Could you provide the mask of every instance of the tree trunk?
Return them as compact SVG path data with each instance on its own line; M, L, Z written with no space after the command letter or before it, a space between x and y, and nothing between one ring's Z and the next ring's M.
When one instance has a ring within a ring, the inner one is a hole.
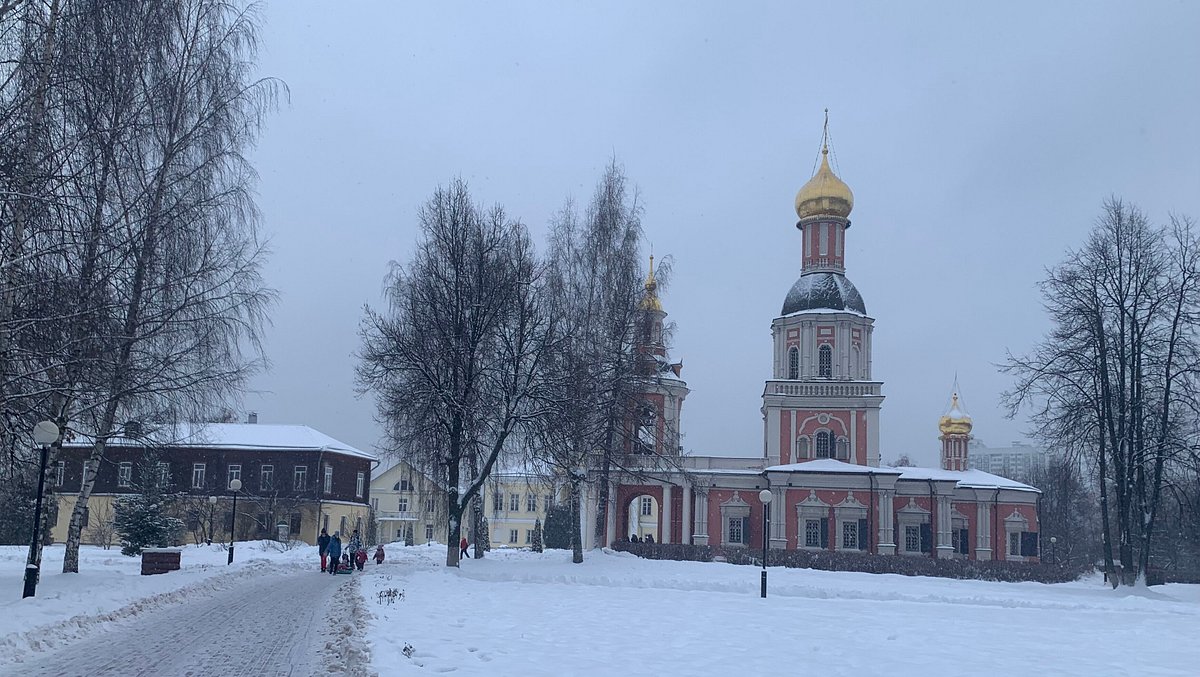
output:
M572 527L572 562L578 564L584 562L582 543L582 527L580 518L581 512L581 500L580 481L578 477L572 475L570 489L570 496Z

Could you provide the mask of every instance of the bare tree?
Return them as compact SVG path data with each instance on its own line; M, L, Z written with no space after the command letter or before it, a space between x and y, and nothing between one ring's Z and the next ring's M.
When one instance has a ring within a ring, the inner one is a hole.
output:
M359 354L358 380L361 393L374 393L391 451L438 478L446 490L448 513L447 566L458 566L461 519L503 453L512 445L513 436L538 416L539 375L551 319L543 307L540 291L540 272L528 234L520 223L510 220L499 206L486 210L472 202L465 182L455 179L448 188L439 188L419 212L422 235L411 263L394 267L386 282L387 310L381 313L366 307L360 332L363 344ZM478 472L473 474L469 465L479 462Z
M1189 220L1174 217L1170 228L1154 228L1139 210L1111 198L1083 248L1068 255L1067 261L1050 271L1041 288L1054 326L1047 338L1025 357L1010 356L1004 370L1016 375L1016 385L1006 396L1013 415L1024 404L1034 405L1033 419L1047 440L1069 454L1079 454L1095 469L1100 500L1105 566L1112 583L1133 584L1148 567L1166 465L1186 448L1184 441L1195 429L1196 404L1190 393L1197 371L1196 316L1200 308L1200 248Z

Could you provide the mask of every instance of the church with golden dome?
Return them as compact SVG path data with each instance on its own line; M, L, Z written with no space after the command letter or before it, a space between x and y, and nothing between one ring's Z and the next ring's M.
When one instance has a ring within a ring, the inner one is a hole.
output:
M630 453L645 456L613 475L610 487L590 487L583 524L603 525L587 535L610 544L650 527L657 542L740 547L781 549L823 550L949 559L1037 561L1038 489L967 466L972 423L955 389L948 409L937 421L941 451L940 468L882 467L880 413L884 404L883 383L873 378L872 345L875 318L869 315L863 297L847 275L846 242L855 197L849 186L832 170L827 132L820 147L820 165L795 196L799 276L785 296L779 315L771 319L771 374L761 393L763 423L762 454L731 457L684 455L678 444L678 427L687 386L680 377L681 365L668 361L660 335L665 313L651 270L640 309L645 324L638 351L646 365L637 421L632 422Z

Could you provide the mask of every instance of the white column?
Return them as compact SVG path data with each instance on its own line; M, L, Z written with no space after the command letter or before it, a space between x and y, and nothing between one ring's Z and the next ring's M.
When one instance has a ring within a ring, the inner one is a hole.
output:
M893 524L894 517L892 493L890 490L881 490L878 494L878 543L877 548L879 554L892 555L896 553L896 545L893 541L893 535L894 531Z
M665 483L662 486L662 493L663 497L661 513L662 521L662 528L660 532L659 537L661 543L671 543L671 520L672 516L671 509L671 505L672 485Z
M708 499L707 494L699 492L695 492L695 514L696 514L693 540L696 545L708 545Z
M979 500L977 495L977 516L976 525L977 537L976 556L978 560L984 561L992 559L991 536L991 529L992 523L990 513L990 506L986 500Z
M785 503L785 497L786 489L781 487L772 488L772 501L770 505L771 527L770 547L774 549L786 549L787 544L786 535L786 525L787 509Z
M952 557L954 553L951 534L952 529L951 518L951 509L950 495L938 495L936 504L938 525L937 534L937 559L947 559Z
M606 514L606 543L602 544L606 547L610 546L614 541L619 539L621 535L616 533L617 523L617 511L619 506L617 504L616 485L610 482L609 487ZM627 533L624 537L628 537Z
M593 529L592 525L595 524L589 518L590 511L594 510L592 498L589 489L585 486L581 486L580 493L580 529L582 545L583 549L589 549L594 539Z
M682 521L680 538L682 544L691 544L693 529L691 519L693 505L692 504L692 495L691 486L685 478L682 490Z

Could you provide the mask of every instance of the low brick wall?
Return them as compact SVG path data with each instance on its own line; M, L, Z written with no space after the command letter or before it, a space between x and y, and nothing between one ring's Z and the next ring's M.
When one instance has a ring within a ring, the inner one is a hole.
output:
M181 548L151 548L142 550L141 575L151 575L165 573L181 569Z
M900 555L871 555L866 553L795 550L771 550L768 555L768 565L831 571L842 571L1011 582L1029 581L1052 583L1073 581L1091 571L1091 567L1072 567L1039 563L955 559L939 560L931 558ZM654 544L619 542L611 546L615 550L631 553L649 559L684 561L726 561L733 564L761 566L762 550L676 544Z

